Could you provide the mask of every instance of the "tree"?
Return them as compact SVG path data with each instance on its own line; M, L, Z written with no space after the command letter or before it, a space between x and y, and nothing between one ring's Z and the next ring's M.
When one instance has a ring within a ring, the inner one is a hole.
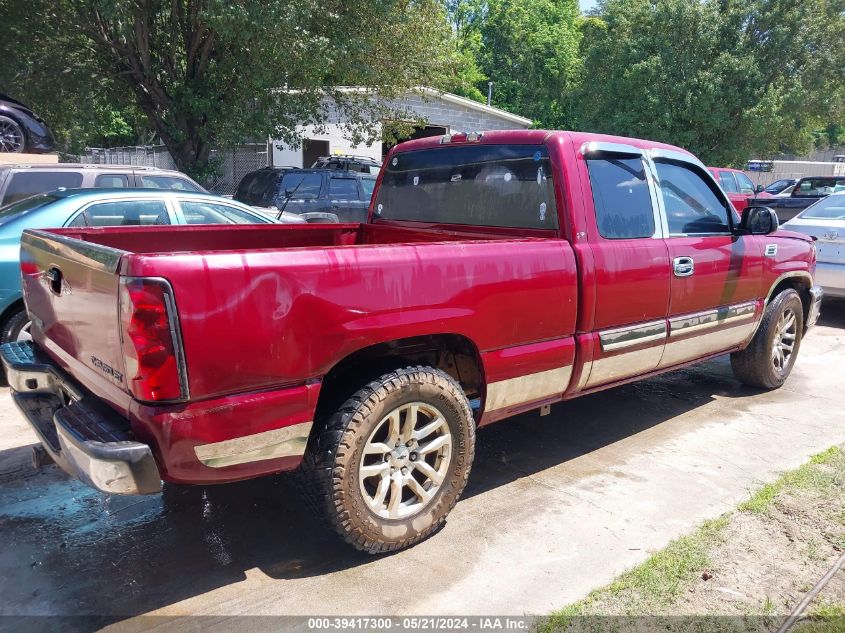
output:
M385 101L373 97L391 97L422 82L436 86L452 78L455 61L443 7L438 0L131 0L39 0L51 7L49 20L39 19L31 28L34 46L44 43L57 31L69 34L62 39L75 71L88 74L118 101L126 94L130 105L138 110L168 149L179 168L201 177L208 168L209 151L215 146L271 136L296 143L298 125L310 123L319 126L337 117L348 120L349 134L356 140L374 139L378 127L372 123L389 114ZM52 74L45 65L43 82L50 83ZM352 91L342 86L362 87Z
M577 83L581 61L579 53L580 33L578 4L576 0L463 0L451 3L449 14L463 50L473 55L483 76L477 87L486 94L488 80L493 82L494 105L533 119L541 127L566 127L570 122L570 96Z
M591 40L585 51L584 80L578 99L578 126L597 131L651 138L685 146L712 164L740 164L752 155L768 155L787 147L797 149L806 148L812 139L811 131L841 106L842 67L840 39L845 26L841 0L604 0L597 12L605 27L592 27Z

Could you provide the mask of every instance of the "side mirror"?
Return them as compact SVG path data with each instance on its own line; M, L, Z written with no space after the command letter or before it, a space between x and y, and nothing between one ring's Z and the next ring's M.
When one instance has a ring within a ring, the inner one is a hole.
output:
M761 184L757 184L754 191L756 193L760 193L764 191L764 186Z
M758 235L764 235L772 233L778 230L779 226L779 221L776 213L773 209L763 206L750 206L743 211L740 223L740 229L743 234Z

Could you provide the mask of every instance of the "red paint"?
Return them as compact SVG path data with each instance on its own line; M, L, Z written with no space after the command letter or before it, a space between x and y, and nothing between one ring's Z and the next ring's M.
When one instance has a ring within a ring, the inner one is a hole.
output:
M602 350L599 331L664 320L670 317L766 297L777 276L785 272L814 270L810 243L788 235L606 240L597 231L589 174L580 148L590 140L683 151L660 143L591 134L532 130L485 133L480 143L546 144L553 171L560 229L553 231L401 222L375 218L371 207L369 224L121 227L50 230L55 234L121 249L117 274L95 270L77 249L58 242L54 252L24 244L24 287L30 309L44 323L33 327L35 340L83 385L130 419L136 435L153 446L166 479L181 482L230 481L297 467L300 458L267 460L217 469L202 466L193 451L197 445L241 437L313 420L322 378L341 360L366 347L421 335L446 334L465 336L478 351L486 385L562 367L572 367L571 380L551 396L490 412L480 411L482 424L543 404L581 395L592 361L663 344L662 340L611 353ZM117 371L125 371L117 306L118 276L163 277L172 287L181 329L190 397L184 403L154 405L137 402L121 382L92 367L91 356ZM73 292L56 296L45 284L42 271L57 264L64 272ZM690 255L697 261L694 277L679 279L672 275L672 257ZM439 147L439 137L402 143L389 154ZM762 256L765 244L779 245L777 257ZM627 376L592 391L640 377Z
M721 180L723 175L729 179L733 176L735 179L737 174L746 175L740 170L730 168L714 167L708 167L708 169L719 184L723 187L728 198L738 213L740 213L749 206L750 201L756 197L765 197L769 195L763 196L752 191L739 191L739 181L736 179L738 191L730 191L725 188Z

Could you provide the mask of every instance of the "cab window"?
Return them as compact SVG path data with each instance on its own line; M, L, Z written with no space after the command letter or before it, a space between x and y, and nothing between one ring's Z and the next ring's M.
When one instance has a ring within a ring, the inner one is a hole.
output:
M655 232L654 213L644 165L641 158L621 157L607 157L587 160L598 229L601 236L608 239L651 238Z
M659 182L659 187L667 218L669 235L729 233L728 209L725 202L700 174L691 168L679 163L656 161L655 165Z

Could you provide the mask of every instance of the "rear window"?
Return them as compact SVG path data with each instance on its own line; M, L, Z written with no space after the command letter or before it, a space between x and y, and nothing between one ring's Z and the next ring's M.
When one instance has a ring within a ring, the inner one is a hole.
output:
M840 190L845 190L845 177L841 178L829 177L821 177L819 178L811 178L800 180L793 194L804 196L826 196Z
M142 187L197 192L203 191L187 179L174 176L146 175L141 176Z
M297 199L316 199L320 193L322 182L322 177L320 174L311 172L290 172L285 174L280 185L280 195L284 197L289 197Z
M449 147L398 153L383 167L384 173L376 202L376 215L382 219L519 228L557 229L558 222L551 167L545 146L519 145L457 145Z
M36 195L0 208L0 224L3 224L29 212L43 207L61 198L57 196L48 194Z
M845 195L830 196L814 204L799 215L801 219L845 219Z
M30 196L62 188L77 188L81 186L83 179L82 173L71 171L58 171L54 172L42 171L28 171L13 173L1 205L6 205Z

